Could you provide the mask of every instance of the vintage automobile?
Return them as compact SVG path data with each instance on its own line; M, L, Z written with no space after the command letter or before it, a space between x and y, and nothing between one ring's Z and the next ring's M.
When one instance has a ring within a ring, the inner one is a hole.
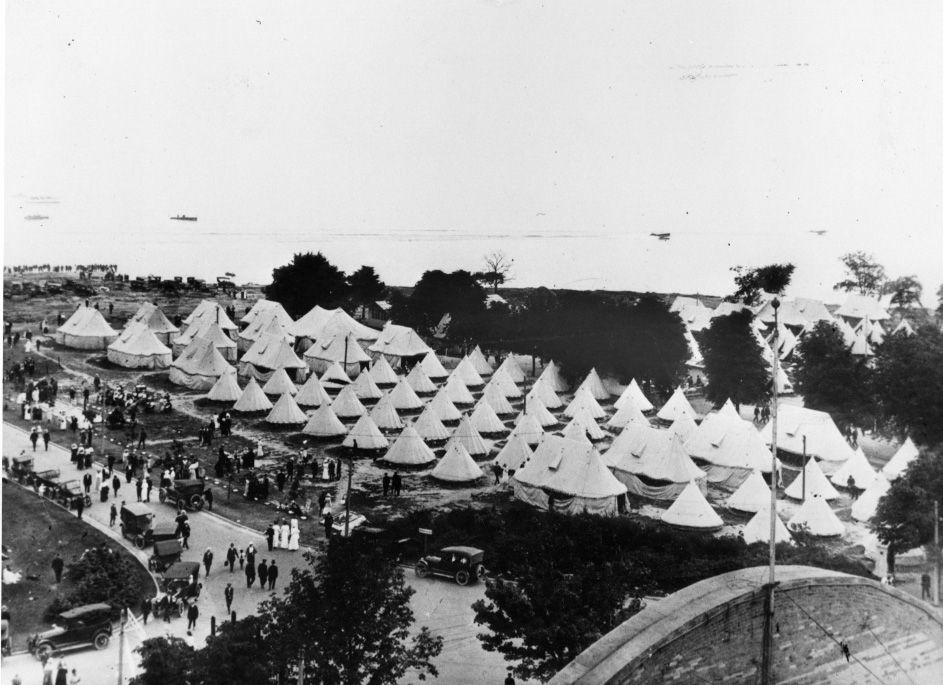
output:
M199 578L200 562L177 561L165 569L162 574L160 583L162 591L171 595L181 594L183 596L191 596L196 593L196 586Z
M38 483L47 487L48 488L57 488L59 484L60 471L57 467L52 469L48 469L41 471L35 473L34 477Z
M177 539L176 527L173 523L153 524L154 513L144 503L123 503L120 513L122 533L124 537L132 540L137 547L142 549L157 541L173 540Z
M176 539L154 541L153 555L148 559L148 566L150 570L158 572L163 572L173 565L180 561L182 553L182 544L180 540Z
M176 479L170 487L160 489L159 496L161 502L168 501L176 505L182 505L188 508L196 510L201 510L204 505L204 481L199 479Z
M441 549L438 555L427 555L420 558L415 567L415 572L418 577L422 578L434 575L450 578L460 585L464 586L478 581L485 575L485 569L482 562L484 553L481 549L465 546L449 546Z
M32 457L23 455L12 458L11 475L14 479L22 484L32 471L34 462Z
M113 625L119 618L119 612L108 604L96 603L77 607L59 614L51 629L33 635L28 638L28 650L38 658L47 657L57 652L93 646L99 650L105 649L108 645L113 632Z
M78 505L78 501L81 500L84 507L90 507L92 503L90 495L86 494L80 482L75 479L59 483L59 497L62 504L70 509L76 509Z

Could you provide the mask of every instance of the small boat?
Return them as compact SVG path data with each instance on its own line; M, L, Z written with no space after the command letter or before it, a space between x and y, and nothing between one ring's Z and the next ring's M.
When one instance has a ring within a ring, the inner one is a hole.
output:
M182 215L178 215L170 218L172 220L187 221L198 221L197 217L193 216Z
M31 221L35 221L48 220L49 216L36 214L32 214L25 216L25 220Z

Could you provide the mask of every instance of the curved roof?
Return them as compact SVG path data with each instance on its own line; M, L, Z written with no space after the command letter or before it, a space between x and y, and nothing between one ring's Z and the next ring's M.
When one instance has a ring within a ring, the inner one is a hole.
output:
M342 335L335 335L331 337L325 336L316 340L304 353L305 358L315 359L344 364L357 364L371 361L369 357L354 337Z
M377 339L368 349L372 352L399 357L410 357L424 355L432 350L412 328L404 326L388 323L380 333Z

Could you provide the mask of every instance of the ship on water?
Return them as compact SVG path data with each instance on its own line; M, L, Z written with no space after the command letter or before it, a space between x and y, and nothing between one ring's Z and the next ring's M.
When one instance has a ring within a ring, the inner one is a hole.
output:
M184 215L183 214L172 217L171 216L171 220L186 221L198 221L197 217Z
M25 220L30 221L35 221L48 220L50 216L35 214L32 214L25 216Z

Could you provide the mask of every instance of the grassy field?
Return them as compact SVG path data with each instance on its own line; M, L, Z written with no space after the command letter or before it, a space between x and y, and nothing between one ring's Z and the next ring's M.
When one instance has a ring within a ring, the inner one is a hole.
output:
M10 557L4 560L5 566L24 575L19 583L3 586L2 603L9 607L12 616L13 650L25 649L29 634L49 627L42 619L42 614L57 594L67 595L73 587L65 578L57 587L50 563L58 551L67 565L78 558L86 549L103 544L131 558L120 545L89 525L79 522L77 518L32 492L4 480L2 488L4 514L2 523L3 551ZM139 599L154 591L149 572L134 559L134 566L139 576L134 585L140 589Z

